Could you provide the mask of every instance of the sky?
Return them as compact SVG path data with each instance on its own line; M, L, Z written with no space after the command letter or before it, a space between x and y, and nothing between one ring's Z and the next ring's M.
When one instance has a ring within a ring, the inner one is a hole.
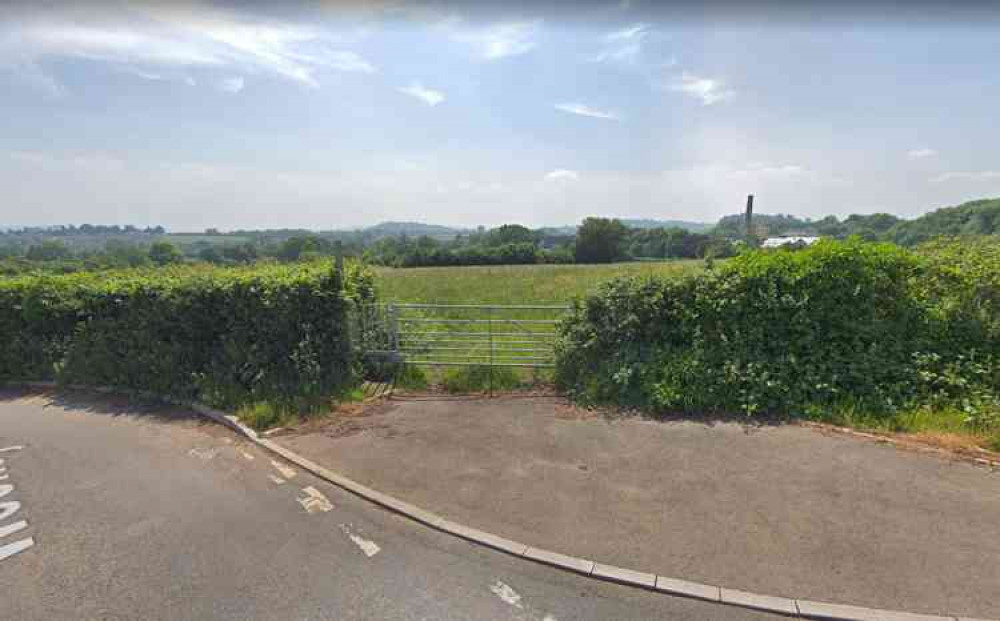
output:
M971 3L942 14L912 2L908 14L843 3L836 12L806 1L795 15L775 4L717 5L712 9L616 0L599 3L317 2L37 2L0 7L0 227L75 223L161 225L171 230L278 228L343 229L392 220L471 226L516 222L534 227L571 224L591 215L708 221L742 210L747 193L755 193L755 211L811 217L885 211L905 218L972 199L1000 195L998 17Z

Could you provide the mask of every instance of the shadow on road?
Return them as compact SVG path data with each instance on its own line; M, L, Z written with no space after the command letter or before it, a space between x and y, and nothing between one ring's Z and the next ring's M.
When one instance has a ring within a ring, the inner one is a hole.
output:
M188 421L201 423L206 422L199 415L183 407L166 403L157 399L113 393L102 393L81 389L57 388L30 388L6 387L0 389L0 403L13 403L29 399L33 400L42 399L44 408L54 407L70 411L116 417L123 416L136 417L163 422L177 422Z

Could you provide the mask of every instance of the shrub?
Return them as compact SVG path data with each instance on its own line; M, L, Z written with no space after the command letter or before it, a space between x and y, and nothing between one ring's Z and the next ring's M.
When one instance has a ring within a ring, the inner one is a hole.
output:
M856 239L845 242L824 241L801 251L747 252L721 268L697 277L669 281L624 279L610 282L597 293L577 303L562 327L557 352L557 381L579 399L666 411L763 412L796 415L821 407L853 407L884 414L918 402L966 397L975 385L990 395L995 394L997 376L993 362L997 345L994 308L984 308L968 274L947 272L925 257L885 244L868 244Z
M198 398L224 408L268 402L283 410L315 408L331 395L341 393L355 381L347 318L351 299L369 299L373 291L371 274L364 267L348 264L343 284L327 262L304 265L239 268L179 267L51 277L24 277L0 282L0 379L55 379L69 383L107 385L187 398Z

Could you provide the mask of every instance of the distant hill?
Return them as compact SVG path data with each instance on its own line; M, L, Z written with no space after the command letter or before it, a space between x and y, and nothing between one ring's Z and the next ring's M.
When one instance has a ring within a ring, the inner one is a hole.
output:
M814 235L841 238L857 235L865 239L891 241L904 246L912 246L940 236L975 235L1000 235L1000 198L972 200L956 206L941 208L910 220L905 220L888 213L853 214L842 220L834 216L828 216L820 220L803 219L783 214L754 214L752 221L759 237L768 237L790 235ZM742 213L722 217L713 229L714 233L733 239L742 238L745 233L745 222Z
M677 228L688 230L690 232L705 232L713 228L714 224L711 223L677 220L637 219L619 219L626 227L636 229Z
M1000 198L969 201L957 206L941 208L912 220L898 222L888 233L889 239L901 245L914 245L938 236L973 235L991 235L1000 234Z
M365 234L375 239L380 239L386 237L398 237L404 235L411 237L426 236L437 239L452 239L461 234L468 232L467 230L440 225L428 224L416 222L400 222L391 221L380 223L376 225L362 229Z

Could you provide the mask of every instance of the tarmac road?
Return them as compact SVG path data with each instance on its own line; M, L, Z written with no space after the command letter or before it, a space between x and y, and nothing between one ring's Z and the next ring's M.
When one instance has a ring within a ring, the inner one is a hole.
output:
M0 580L0 619L13 621L102 620L262 620L311 621L452 619L459 620L727 620L774 619L778 616L665 595L579 577L488 550L406 520L283 463L219 427L194 418L175 408L135 406L126 400L75 393L34 393L0 391L0 476L0 517L5 503L17 503L15 512L0 519L0 535L22 520L27 526L0 536ZM31 539L31 547L8 546Z

